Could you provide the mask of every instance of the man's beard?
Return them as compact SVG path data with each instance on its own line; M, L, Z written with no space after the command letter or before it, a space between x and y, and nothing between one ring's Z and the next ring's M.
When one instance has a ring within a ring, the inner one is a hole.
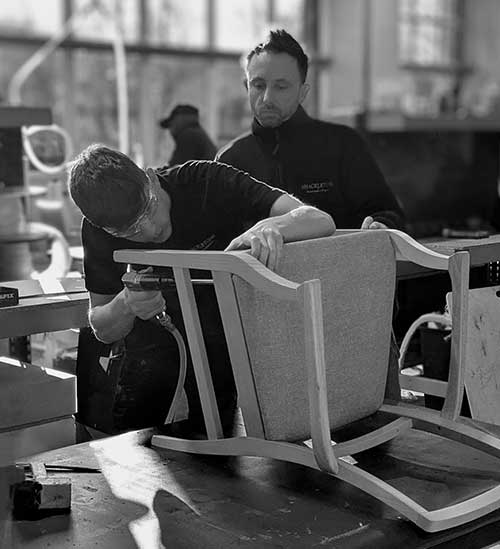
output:
M262 126L267 127L276 127L280 125L284 120L281 112L277 110L273 109L266 109L263 113L262 111L257 115L257 119Z

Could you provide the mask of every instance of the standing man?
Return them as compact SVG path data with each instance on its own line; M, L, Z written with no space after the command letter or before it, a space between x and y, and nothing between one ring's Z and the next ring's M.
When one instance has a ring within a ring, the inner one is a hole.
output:
M167 117L161 119L159 122L160 127L169 130L175 143L175 148L168 162L170 166L181 164L189 160L212 160L216 152L216 148L208 135L199 123L199 113L197 108L188 104L178 104Z
M82 235L85 281L90 297L89 322L97 340L88 353L80 338L77 368L80 423L110 433L163 424L175 390L179 368L179 355L175 338L155 322L154 317L166 309L177 327L183 332L182 316L175 287L163 295L160 291L131 291L123 285L121 278L127 266L113 261L113 252L120 249L229 250L249 248L252 255L273 270L276 265L284 242L330 235L336 228L330 216L311 206L304 205L297 199L229 166L212 161L191 161L176 167L142 171L127 155L100 145L93 145L82 152L72 165L69 180L69 190L72 198L83 214ZM236 403L236 394L231 367L213 287L204 285L195 288L210 366L212 370L216 395L224 424L230 426ZM194 431L203 431L203 419L192 367L188 367L186 390L189 403L189 428ZM105 347L100 352L120 364L120 368L92 356L99 346L111 345L122 341L120 353ZM118 382L111 379L116 371L120 372Z
M310 118L301 105L306 97L310 87L306 80L308 68L308 58L299 43L285 30L270 31L267 41L258 45L247 55L245 83L253 116L251 130L231 142L219 151L215 159L234 166L271 185L285 190L305 203L313 205L330 214L339 229L353 229L403 228L403 212L361 136L349 127ZM396 401L400 399L397 359L398 353L397 345L393 337L386 391L386 397Z
M251 109L254 117L250 131L232 141L220 150L215 159L234 166L271 185L285 190L306 203L314 205L329 213L335 221L337 228L401 228L403 224L403 213L363 140L355 130L345 126L311 119L301 105L310 89L307 82L308 58L299 43L284 30L270 31L267 41L256 46L247 56L245 84Z

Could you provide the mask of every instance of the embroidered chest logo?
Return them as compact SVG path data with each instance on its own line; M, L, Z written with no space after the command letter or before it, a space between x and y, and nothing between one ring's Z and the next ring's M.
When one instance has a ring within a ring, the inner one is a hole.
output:
M212 234L201 242L195 245L192 249L197 251L210 249L209 248L214 244L216 238L215 234Z
M301 184L301 188L302 192L307 193L323 193L327 192L332 189L334 185L333 181L322 181L320 182L305 183Z

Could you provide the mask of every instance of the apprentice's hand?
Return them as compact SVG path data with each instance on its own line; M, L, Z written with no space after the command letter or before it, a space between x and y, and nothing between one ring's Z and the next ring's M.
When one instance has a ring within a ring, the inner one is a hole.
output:
M374 221L373 217L369 216L367 216L364 220L361 226L361 229L387 229L388 227L384 224L380 222Z
M282 234L270 218L261 221L231 241L225 251L237 250L246 248L250 248L250 254L270 269L274 271L279 262L284 242Z
M133 291L126 287L123 289L125 302L133 314L143 320L147 320L164 311L166 307L166 304L161 291Z

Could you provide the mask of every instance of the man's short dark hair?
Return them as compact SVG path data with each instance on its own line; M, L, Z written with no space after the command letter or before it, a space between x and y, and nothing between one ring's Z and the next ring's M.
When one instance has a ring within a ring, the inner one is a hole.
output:
M121 230L128 228L137 218L144 207L146 196L147 175L127 155L100 144L96 144L88 147L79 154L72 164L70 171L68 184L71 197L82 213L93 225Z
M248 54L246 59L247 63L247 67L254 55L258 55L266 51L276 53L286 53L296 59L301 77L303 83L305 81L307 76L308 66L308 58L301 46L290 34L283 29L270 31L266 41L259 44Z

